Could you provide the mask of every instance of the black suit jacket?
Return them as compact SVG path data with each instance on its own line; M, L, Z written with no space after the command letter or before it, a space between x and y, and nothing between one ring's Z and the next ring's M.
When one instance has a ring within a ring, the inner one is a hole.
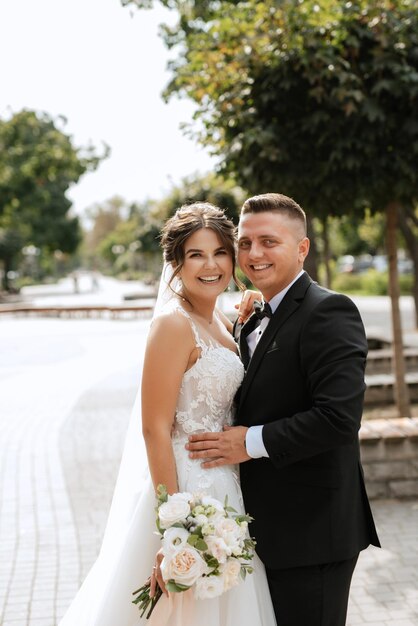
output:
M255 518L250 530L257 542L257 552L267 567L276 569L334 562L351 558L370 544L380 545L376 532L365 488L359 453L358 434L362 413L365 386L364 375L367 347L364 329L358 310L349 298L320 287L305 273L289 290L270 321L248 365L245 377L237 398L236 423L247 426L263 424L263 439L269 458L254 459L240 465L242 489L247 512ZM245 328L252 325L251 318L241 330L240 349L244 363L249 360Z

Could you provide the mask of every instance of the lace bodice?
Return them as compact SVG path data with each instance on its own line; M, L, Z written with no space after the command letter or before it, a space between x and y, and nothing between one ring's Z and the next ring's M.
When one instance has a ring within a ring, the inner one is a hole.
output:
M178 482L180 491L204 491L223 500L226 494L235 493L242 508L243 506L237 467L228 465L210 469L203 469L199 459L191 459L185 447L188 436L193 433L222 431L224 425L232 423L234 397L243 379L244 369L238 355L208 336L204 336L204 330L199 331L198 326L192 318L181 306L175 308L189 320L195 340L196 346L200 352L199 358L193 366L184 373L177 403L174 425L172 433L172 441L176 462Z
M233 411L233 399L242 381L244 374L244 368L237 354L210 338L203 339L196 324L190 315L179 306L177 310L187 317L190 323L200 355L195 364L184 374L177 404L175 422L173 433L173 440L185 440L191 433L210 431L221 431L224 425L232 423Z

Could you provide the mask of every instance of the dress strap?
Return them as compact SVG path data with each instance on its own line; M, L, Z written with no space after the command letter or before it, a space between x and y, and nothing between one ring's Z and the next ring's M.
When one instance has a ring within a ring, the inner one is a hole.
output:
M188 320L191 326L193 334L195 339L196 345L196 347L203 349L207 348L208 347L204 341L202 339L199 334L198 329L196 324L189 313L188 312L184 310L182 306L179 306L175 308L182 313Z

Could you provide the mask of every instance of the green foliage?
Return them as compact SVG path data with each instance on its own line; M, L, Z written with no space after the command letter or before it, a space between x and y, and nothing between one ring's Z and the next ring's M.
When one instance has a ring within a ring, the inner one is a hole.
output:
M92 224L92 228L88 232L86 236L86 246L90 254L94 254L95 250L99 245L117 226L127 216L129 209L127 204L123 198L119 196L114 196L104 202L95 204L87 208L85 213L87 217Z
M209 568L210 568L214 571L216 570L220 571L218 569L220 565L219 561L215 557L210 555L206 553L202 555L204 559Z
M23 110L7 119L0 120L0 258L5 266L6 274L23 247L30 244L37 247L46 255L57 249L64 253L71 253L77 248L81 237L78 219L67 215L72 204L65 194L69 187L78 181L85 172L95 169L106 154L99 157L91 146L85 149L75 148L70 137L57 126L63 126L65 121L56 122L45 113L39 113L28 110Z
M367 210L363 219L355 215L342 216L328 219L328 235L332 249L332 253L335 258L346 254L359 255L364 253L375 254L384 249L385 221L383 216L379 214L372 215ZM320 224L318 229L321 231Z
M169 194L162 200L155 204L154 213L162 222L173 215L177 208L185 204L189 204L198 201L202 201L209 202L225 210L226 214L237 224L240 210L245 198L244 191L238 187L232 179L224 179L214 174L208 174L202 177L194 175L184 178L179 185L173 187Z
M137 220L133 219L125 221L120 221L110 233L101 240L97 247L98 254L108 261L112 263L118 258L118 256L128 250L130 246L137 241L137 235L139 227Z
M157 487L157 496L158 506L168 501L168 496L167 487L163 484L159 484Z
M388 276L387 272L381 273L374 270L370 270L361 274L338 274L334 277L332 285L333 290L339 292L347 294L366 295L374 295L379 296L384 295L388 295ZM412 293L413 275L400 275L399 280L400 290L402 295L409 295Z
M126 279L133 278L137 279L143 272L152 271L153 267L148 267L150 258L156 255L160 256L159 238L162 222L152 215L153 203L129 204L119 197L114 197L99 205L95 205L89 209L89 216L93 223L93 228L85 235L84 254L90 265L101 267L103 271L109 271L118 276L124 275Z
M338 0L265 2L251 1L186 2L172 0L161 3L177 11L179 18L177 25L165 29L167 45L178 44L178 57L171 64L173 77L165 95L185 95L197 104L198 138L220 156L223 174L232 174L239 184L251 192L279 190L295 197L310 211L318 215L340 215L357 210L361 216L365 206L380 211L390 200L409 202L418 195L418 123L415 116L418 105L418 5L411 0L359 0L343 3Z
M171 580L166 583L166 589L171 593L173 593L182 592L187 590L191 587L178 583L174 582L174 580Z

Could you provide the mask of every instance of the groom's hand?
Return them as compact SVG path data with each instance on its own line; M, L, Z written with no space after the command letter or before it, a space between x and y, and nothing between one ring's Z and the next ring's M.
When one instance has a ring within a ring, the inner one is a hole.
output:
M189 436L189 443L185 445L191 459L205 459L201 466L207 469L224 465L237 464L251 459L246 450L245 445L245 438L248 428L241 426L231 427L225 426L223 432L209 432Z

